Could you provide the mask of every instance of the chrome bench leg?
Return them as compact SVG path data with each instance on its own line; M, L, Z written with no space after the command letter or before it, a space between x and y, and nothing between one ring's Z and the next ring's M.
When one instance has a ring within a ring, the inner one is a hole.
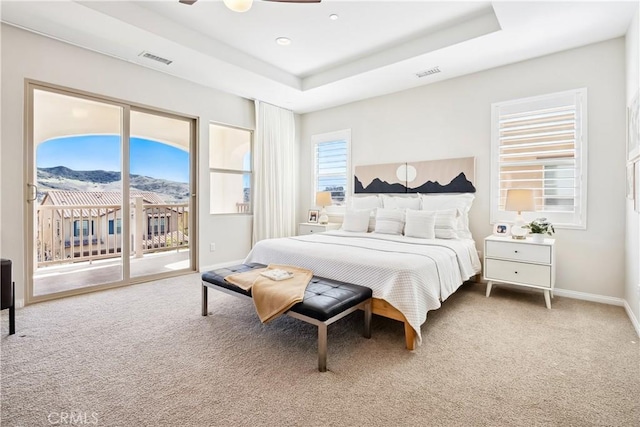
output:
M327 360L327 324L323 323L319 323L318 326L318 370L321 372L326 372Z
M208 287L204 285L202 285L202 316L207 316L208 314Z

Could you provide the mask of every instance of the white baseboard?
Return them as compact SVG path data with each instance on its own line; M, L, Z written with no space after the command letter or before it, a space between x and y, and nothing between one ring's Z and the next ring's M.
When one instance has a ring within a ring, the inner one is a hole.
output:
M199 268L199 272L204 272L226 267L234 265L242 264L244 260L245 259L239 259L241 260L237 260L229 261L225 262L207 266L204 266Z
M638 320L635 316L631 308L628 304L626 300L624 300L624 306L625 310L635 329L638 336L639 338L640 336L640 324Z
M563 289L559 288L555 288L553 292L555 296L556 295L570 298L583 300L607 304L612 305L620 306L624 306L625 300L621 298L607 296L576 291Z

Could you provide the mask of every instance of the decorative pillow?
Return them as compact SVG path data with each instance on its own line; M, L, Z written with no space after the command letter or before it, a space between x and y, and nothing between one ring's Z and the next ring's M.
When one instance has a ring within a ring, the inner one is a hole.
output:
M371 210L367 209L350 209L345 212L344 218L342 226L342 230L346 231L357 232L367 232L371 213Z
M436 212L431 212L419 210L407 209L405 222L404 235L408 237L413 237L427 239L435 239L435 228Z
M382 200L384 208L393 209L412 209L419 210L421 205L421 201L419 197L411 196L405 197L393 196L381 195Z
M366 209L371 211L370 216L369 223L367 231L373 231L375 228L375 219L376 209L383 207L383 203L381 198L377 194L372 196L362 196L358 197L354 196L349 199L349 204L350 208L355 210Z
M350 198L350 208L355 209L367 209L371 210L375 209L379 207L383 207L383 203L381 199L376 195L371 196L362 196L358 197L354 196Z
M431 211L438 211L455 208L459 211L456 228L456 233L459 238L464 238L471 239L472 237L469 227L469 221L468 214L473 202L475 195L470 193L462 193L458 194L421 194L422 206L422 210Z
M456 231L457 225L458 209L448 209L446 210L436 211L431 213L435 213L435 224L434 228L435 232L435 237L442 239L454 239L458 238Z
M392 209L378 208L376 214L375 232L378 233L400 235L402 234L404 226L404 211L399 209Z

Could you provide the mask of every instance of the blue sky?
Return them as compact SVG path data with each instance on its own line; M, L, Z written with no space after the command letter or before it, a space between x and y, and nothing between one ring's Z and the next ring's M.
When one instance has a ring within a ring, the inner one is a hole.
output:
M120 137L115 135L89 135L58 138L52 139L39 145L36 154L36 166L42 168L60 166L64 166L74 170L95 170L120 171ZM130 169L132 174L141 175L181 182L189 182L189 156L187 152L169 145L150 140L132 137L130 141Z

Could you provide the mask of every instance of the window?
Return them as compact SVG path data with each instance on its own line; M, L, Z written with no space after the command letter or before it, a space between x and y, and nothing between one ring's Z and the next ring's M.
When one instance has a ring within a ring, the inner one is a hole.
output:
M209 129L209 143L210 199L210 214L227 214L236 213L247 214L251 212L252 156L252 131L220 125L210 124Z
M315 205L315 193L321 191L327 191L331 192L332 200L334 206L344 206L349 193L350 171L350 150L351 130L343 130L334 132L312 136L314 161L314 175L312 199L312 205Z
M121 234L122 227L121 226L121 219L116 219L115 228L115 234ZM113 236L114 232L114 220L109 220L108 223L108 234Z
M89 221L87 220L82 220L82 236L89 236ZM79 237L80 233L79 227L80 223L80 220L74 220L73 227L74 233L74 237ZM91 224L91 235L95 234L94 233L94 222L92 219Z
M546 217L555 225L570 228L586 228L586 183L587 149L586 117L587 95L586 88L564 92L493 104L492 109L492 150L491 223L513 220L515 213L504 211L507 188L533 189L536 213L523 213L527 221L539 217Z
M171 231L167 228L165 232L166 217L162 216L163 217L153 217L148 219L148 235L159 235L168 233Z

